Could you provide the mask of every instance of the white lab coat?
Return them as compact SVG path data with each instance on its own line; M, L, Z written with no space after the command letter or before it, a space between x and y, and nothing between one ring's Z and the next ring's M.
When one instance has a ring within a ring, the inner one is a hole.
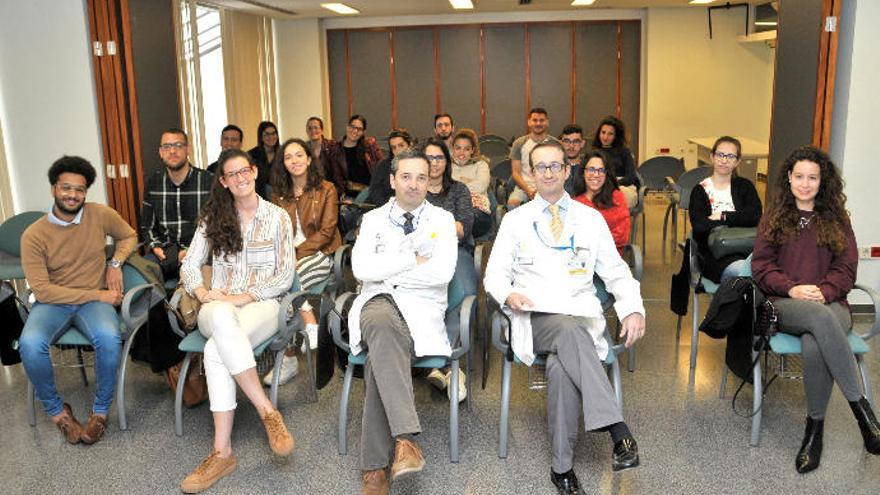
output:
M447 286L453 276L457 259L457 238L452 214L425 201L419 214L415 231L405 236L401 227L391 219L393 200L365 214L352 253L352 266L354 275L363 285L349 312L349 341L352 353L357 354L361 351L360 313L365 303L379 294L390 294L406 322L413 340L416 356L436 355L448 356L452 353L444 322L447 305ZM422 265L416 265L416 253L430 258Z
M608 291L615 296L615 310L622 319L634 312L645 314L638 281L634 279L628 266L620 257L606 223L599 212L568 198L568 208L564 218L564 230L558 241L554 241L545 209L546 201L530 201L505 215L495 240L484 280L485 289L503 306L511 292L522 293L534 303L534 311L586 317L590 320L589 331L600 359L607 357L608 346L603 336L605 324L602 308L593 283L594 272L602 278ZM504 310L512 317L513 352L524 363L530 366L535 358L529 312L514 311L505 306Z

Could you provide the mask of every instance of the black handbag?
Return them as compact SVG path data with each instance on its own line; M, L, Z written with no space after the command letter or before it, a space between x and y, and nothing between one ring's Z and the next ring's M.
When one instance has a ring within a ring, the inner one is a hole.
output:
M757 233L757 227L733 227L721 226L713 229L710 233L708 239L708 246L714 258L719 259L736 254L746 256L753 251L754 244Z

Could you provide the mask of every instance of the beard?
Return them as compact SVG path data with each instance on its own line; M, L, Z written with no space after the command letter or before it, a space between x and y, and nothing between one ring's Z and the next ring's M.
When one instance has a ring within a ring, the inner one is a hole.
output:
M82 200L76 207L72 209L68 208L64 205L63 201L56 198L55 201L55 206L62 212L69 215L74 215L78 214L85 204L85 200Z
M173 172L175 172L180 170L187 164L187 160L184 160L180 163L176 165L172 165L166 162L165 165L167 169Z

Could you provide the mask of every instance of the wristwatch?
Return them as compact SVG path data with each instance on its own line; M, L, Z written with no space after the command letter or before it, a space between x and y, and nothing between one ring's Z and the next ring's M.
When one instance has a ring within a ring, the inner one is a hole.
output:
M111 259L108 263L108 266L114 268L121 268L122 264L123 263L115 259Z

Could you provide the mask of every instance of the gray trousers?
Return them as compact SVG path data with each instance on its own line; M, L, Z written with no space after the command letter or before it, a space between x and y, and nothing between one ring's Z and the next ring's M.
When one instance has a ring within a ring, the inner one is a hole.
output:
M847 339L847 333L851 327L852 321L849 310L840 303L822 304L790 298L781 298L774 302L779 314L779 331L789 334L801 336L804 383L809 416L814 419L824 419L834 381L836 381L847 401L856 401L862 395L856 371L856 362Z
M392 455L396 437L400 435L419 433L421 428L414 404L411 369L411 358L413 351L413 342L408 327L390 296L379 295L369 300L362 309L360 321L363 339L369 349L364 370L365 392L361 439L361 466L364 471L386 468Z
M549 353L546 360L548 411L548 423L552 446L552 470L562 474L572 468L574 449L577 441L579 416L583 410L585 430L594 430L623 421L623 417L603 365L598 356L585 319L562 314L532 313L531 320L535 353Z

